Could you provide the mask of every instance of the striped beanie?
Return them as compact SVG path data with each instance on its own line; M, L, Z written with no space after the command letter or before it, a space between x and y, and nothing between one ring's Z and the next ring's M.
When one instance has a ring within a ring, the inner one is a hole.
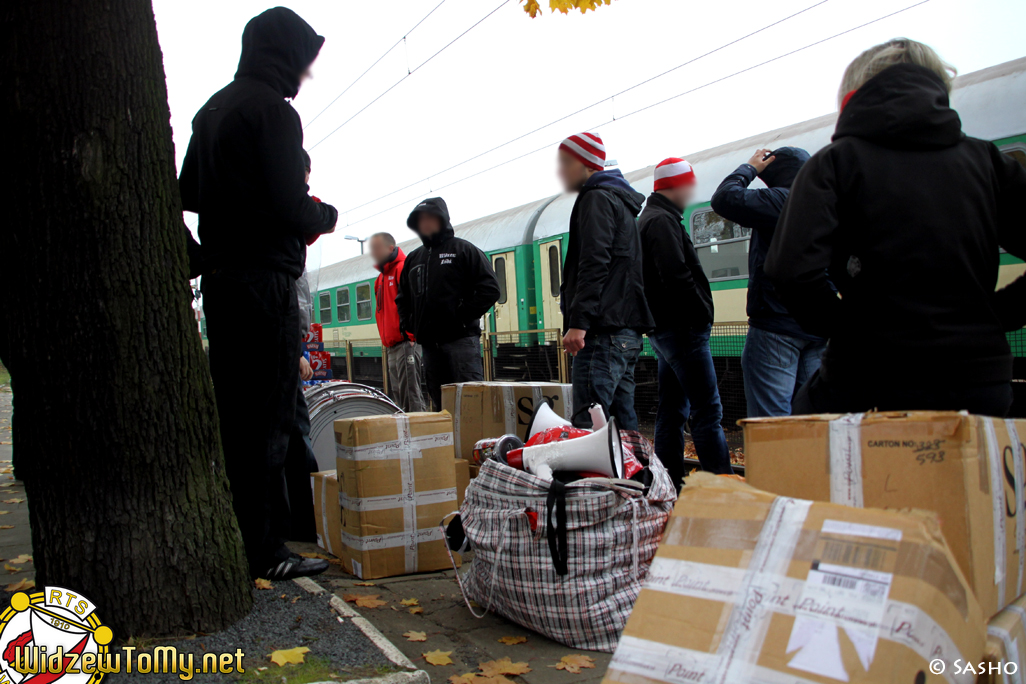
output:
M596 134L586 132L572 135L560 144L559 149L566 152L580 161L586 166L595 170L601 170L605 167L606 155L605 149L602 139Z
M692 166L685 160L678 158L667 158L657 165L654 176L654 191L670 189L684 185L695 185L696 177Z

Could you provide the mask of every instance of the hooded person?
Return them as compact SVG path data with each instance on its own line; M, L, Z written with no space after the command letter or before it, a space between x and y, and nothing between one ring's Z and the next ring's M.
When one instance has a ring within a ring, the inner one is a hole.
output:
M292 554L285 544L290 528L290 513L284 477L286 454L295 415L299 380L300 330L296 280L303 272L307 242L314 236L334 230L338 212L330 205L314 201L305 180L301 119L287 100L295 98L325 39L292 11L279 6L254 17L243 31L241 59L234 80L208 100L193 119L193 131L179 179L184 210L198 213L204 272L202 287L208 335L210 368L216 394L226 470L252 576L278 580L324 572L328 563Z
M407 256L403 267L396 304L402 332L413 336L422 347L428 393L436 410L441 408L441 385L484 380L480 342L480 319L498 300L500 293L499 285L491 264L485 254L470 242L455 236L445 201L441 198L430 198L419 203L409 215L407 226L417 234L423 244Z
M391 234L382 232L371 236L369 242L371 256L379 273L375 283L376 322L382 345L386 348L390 391L397 404L406 412L421 412L427 410L421 387L422 367L422 348L412 333L404 331L401 326L396 301L400 279L406 262L406 256Z
M718 215L751 231L748 259L749 275L747 298L748 329L742 359L748 417L791 416L793 397L819 367L826 340L803 329L783 305L764 272L764 264L782 211L796 177L811 155L802 148L782 147L775 150L761 149L722 181L712 197L711 206ZM766 188L748 189L757 176L766 184Z
M832 143L814 155L797 176L764 267L788 309L807 332L830 339L820 369L800 391L794 405L795 413L858 412L870 410L965 410L982 415L1005 416L1012 402L1012 358L1005 333L1026 325L1026 279L1021 277L997 292L1000 249L1020 258L1026 257L1026 169L988 142L964 135L958 113L948 105L952 70L927 45L899 38L866 51L847 68L839 96L842 105Z
M644 293L641 243L636 220L645 198L631 187L618 169L605 169L606 153L602 139L596 134L586 132L570 136L561 143L558 154L558 173L566 191L578 193L570 218L569 235L560 302L564 317L564 348L574 356L572 371L573 405L579 407L599 403L616 419L619 429L637 430L638 421L634 406L634 370L643 345L642 335L655 327ZM574 418L578 428L592 428L589 414L582 412Z

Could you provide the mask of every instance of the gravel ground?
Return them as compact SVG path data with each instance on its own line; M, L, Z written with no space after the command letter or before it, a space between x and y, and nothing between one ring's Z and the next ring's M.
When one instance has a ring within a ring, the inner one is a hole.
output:
M149 645L171 645L183 652L194 653L197 665L204 653L233 653L240 647L244 653L243 664L247 681L263 666L269 669L260 672L270 682L277 682L295 665L287 665L281 669L266 657L273 651L305 646L310 649L306 659L320 658L331 662L331 670L343 676L353 673L363 675L378 668L392 668L391 664L362 632L348 621L339 622L329 607L330 592L314 595L308 593L290 581L276 582L272 590L254 590L254 608L247 617L222 632L181 641ZM131 674L108 674L103 681L121 684L154 684L158 682L182 682L177 675ZM237 675L197 674L191 681L197 684L231 683Z

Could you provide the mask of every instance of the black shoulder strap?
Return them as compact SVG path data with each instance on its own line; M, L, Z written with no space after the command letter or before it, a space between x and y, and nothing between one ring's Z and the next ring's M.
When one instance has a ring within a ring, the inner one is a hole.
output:
M564 576L568 574L568 549L566 503L566 486L561 482L555 479L550 483L546 504L546 535L551 555L555 569L558 575ZM555 506L556 521L553 525L552 515Z

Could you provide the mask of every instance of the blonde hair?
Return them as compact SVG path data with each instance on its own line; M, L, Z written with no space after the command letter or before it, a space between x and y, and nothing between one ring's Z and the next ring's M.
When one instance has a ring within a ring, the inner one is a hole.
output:
M915 64L931 70L941 78L946 88L950 93L951 83L957 72L955 68L946 62L928 45L905 38L896 38L868 49L849 64L844 73L838 95L839 104L848 93L861 87L872 78L888 68L902 63Z

